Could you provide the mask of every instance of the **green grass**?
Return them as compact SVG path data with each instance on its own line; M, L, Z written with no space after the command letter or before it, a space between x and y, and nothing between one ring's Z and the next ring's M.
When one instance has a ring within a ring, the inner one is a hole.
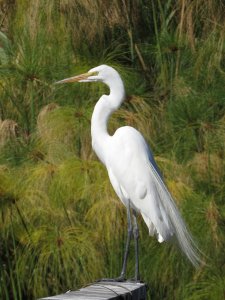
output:
M152 148L167 183L188 225L205 257L206 264L195 270L181 253L176 245L160 243L149 237L145 223L139 217L140 229L140 265L142 278L149 286L148 299L219 300L224 299L225 291L224 253L225 241L224 231L225 209L224 203L225 185L225 159L224 50L224 3L219 0L179 1L114 1L113 5L102 1L37 1L17 0L13 6L8 1L2 0L0 6L0 130L0 299L34 299L63 292L69 289L75 289L102 277L117 277L121 269L126 231L126 212L110 185L107 173L92 151L90 132L90 119L95 104L100 95L109 91L101 84L74 84L62 86L52 85L55 81L84 72L95 66L105 63L114 66L121 74L126 86L127 100L109 121L109 130L112 134L118 127L127 124L140 130ZM134 242L128 262L128 278L132 278L134 271Z

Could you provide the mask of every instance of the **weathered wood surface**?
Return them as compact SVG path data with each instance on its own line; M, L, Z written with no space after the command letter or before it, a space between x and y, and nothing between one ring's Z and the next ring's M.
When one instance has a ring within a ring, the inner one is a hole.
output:
M41 300L86 300L120 300L146 300L146 283L138 283L129 281L123 282L110 282L100 281L87 286L76 291L69 291L64 294L48 297L40 299Z

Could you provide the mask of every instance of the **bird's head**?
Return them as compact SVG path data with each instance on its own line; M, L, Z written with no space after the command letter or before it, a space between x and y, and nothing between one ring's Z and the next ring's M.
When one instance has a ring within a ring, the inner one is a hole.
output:
M120 77L117 71L113 68L109 66L105 65L101 65L91 69L86 73L67 78L56 82L56 84L66 83L73 82L102 82L108 85L114 80L120 78Z

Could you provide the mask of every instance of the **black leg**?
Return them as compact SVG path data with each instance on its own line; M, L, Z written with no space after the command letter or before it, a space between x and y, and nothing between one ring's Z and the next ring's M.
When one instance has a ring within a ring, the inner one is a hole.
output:
M128 202L127 211L127 215L128 229L126 245L124 256L123 264L121 273L120 277L121 279L125 279L126 268L127 264L128 255L129 251L129 247L132 234L132 226L130 210L130 201Z
M136 213L133 209L133 231L135 246L135 276L134 280L137 281L141 280L140 279L139 266L139 252L138 245L139 235L139 231L137 221Z
M132 225L130 207L130 200L128 201L127 210L127 217L128 231L126 245L124 255L123 264L120 276L116 278L111 279L109 278L105 278L98 281L110 281L114 282L119 281L125 281L125 276L126 272L127 262L129 252L129 248L131 239L133 232L135 247L135 276L133 280L132 278L132 282L134 280L135 282L140 281L139 264L139 252L138 245L139 235L139 231L137 221L137 213L132 208L133 220L133 227Z

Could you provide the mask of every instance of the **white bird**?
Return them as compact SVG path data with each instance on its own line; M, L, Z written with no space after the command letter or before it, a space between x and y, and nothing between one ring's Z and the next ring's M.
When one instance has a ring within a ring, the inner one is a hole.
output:
M181 248L193 265L197 266L201 261L199 257L198 250L190 234L187 229L183 220L164 182L152 153L141 133L134 128L129 126L120 127L112 136L107 132L107 123L111 114L120 107L125 97L125 91L123 82L117 71L112 67L105 65L101 65L90 70L86 73L59 81L56 83L79 82L103 82L109 87L110 91L109 95L102 95L95 106L92 116L91 123L92 146L98 157L107 169L110 181L117 195L120 199L127 209L128 223L128 235L121 274L117 280L125 280L126 266L130 241L132 233L132 223L130 209L133 215L133 231L135 242L135 251L136 255L135 268L135 280L139 280L138 243L138 229L136 217L137 213L141 214L149 230L151 236L155 235L159 242L167 241L173 236L176 238Z

